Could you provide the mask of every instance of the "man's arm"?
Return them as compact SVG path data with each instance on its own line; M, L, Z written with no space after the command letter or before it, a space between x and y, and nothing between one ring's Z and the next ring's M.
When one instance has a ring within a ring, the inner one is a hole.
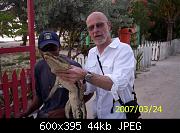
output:
M97 74L93 73L91 73L92 75L91 79L88 81L89 83L93 84L93 85L104 89L108 91L110 91L112 87L113 83L111 79L107 76ZM85 72L85 76L87 73L88 72Z

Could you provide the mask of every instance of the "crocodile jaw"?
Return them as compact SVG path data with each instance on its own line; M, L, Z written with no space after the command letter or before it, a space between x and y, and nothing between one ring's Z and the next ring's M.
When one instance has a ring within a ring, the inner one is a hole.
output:
M50 67L53 72L60 71L60 70L64 71L70 69L70 64L64 59L60 56L55 56L48 52L44 53L43 52L43 57L47 63Z

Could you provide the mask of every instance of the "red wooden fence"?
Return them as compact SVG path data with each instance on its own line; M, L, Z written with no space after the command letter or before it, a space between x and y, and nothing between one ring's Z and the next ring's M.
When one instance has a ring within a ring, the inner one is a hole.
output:
M4 73L1 79L2 79L0 85L0 91L2 91L2 94L3 98L0 105L0 118L10 118L14 117L16 118L19 114L20 112L24 112L27 108L28 104L28 100L32 99L31 95L32 93L31 81L30 77L31 77L29 69L25 70L23 68L18 76L15 69L13 72L11 78L8 78L8 76L6 72L4 72Z
M32 95L32 89L30 80L31 74L30 76L30 71L29 69L25 70L23 68L18 76L15 69L13 72L11 78L8 78L8 76L6 72L4 72L4 73L1 79L2 79L0 85L0 90L2 94L3 97L2 102L0 105L0 118L16 118L19 114L20 112L24 112L27 108L29 99L32 99L32 97L30 98L31 93Z

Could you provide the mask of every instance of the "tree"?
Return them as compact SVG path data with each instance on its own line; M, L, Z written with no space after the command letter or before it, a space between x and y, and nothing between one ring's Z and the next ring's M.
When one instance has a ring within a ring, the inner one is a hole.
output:
M174 36L172 37L176 38L180 38L180 17L178 17L176 22L175 25L175 30L174 28L175 32L174 30Z
M14 25L11 25L15 23L14 19L16 18L11 14L11 13L3 11L3 13L1 10L0 15L0 36L4 37L4 35L6 35L10 37L11 35L11 38L14 34L13 30L14 32Z
M111 21L113 25L112 30L112 34L117 34L118 29L124 25L130 22L131 24L131 19L126 12L127 10L127 6L130 0L118 0L116 4L112 4L111 1L107 0L102 1L102 0L93 1L91 0L50 0L52 1L46 0L36 0L35 3L35 24L36 30L38 33L44 30L48 30L59 31L59 36L64 38L65 42L69 45L67 45L69 52L68 56L71 56L71 51L75 44L80 48L80 44L82 44L80 38L82 31L85 35L84 39L83 37L83 41L84 41L87 34L86 26L85 21L86 18L89 13L96 10L101 11L103 11L108 17ZM27 15L26 10L27 0L1 0L0 9L6 9L6 11L10 11L15 17L16 18L17 17L19 21L16 23L20 24L20 28L17 28L16 33L17 35L23 34L24 42L26 42L27 30Z
M152 1L154 0L149 0L149 6L153 13L153 14L156 18L160 18L164 19L167 24L167 39L165 40L169 41L172 40L173 30L173 26L174 26L176 21L180 15L180 0L156 0Z
M68 48L68 56L71 57L71 52L75 45L78 45L78 48L82 48L80 46L80 41L82 40L79 40L82 32L83 32L87 33L86 28L85 20L89 9L89 5L92 5L92 1L90 0L89 1L85 0L62 0L56 1L58 0L54 0L48 1L50 0L45 0L42 2L41 0L37 0L35 1L36 19L36 29L39 33L40 32L44 30L48 30L59 31L59 36L61 37L62 36L66 43ZM79 52L76 53L79 54Z
M148 35L148 30L150 27L149 11L144 2L145 1L132 1L131 3L131 7L129 8L129 12L130 16L134 19L134 23L140 26L140 39L142 35L143 36L146 38Z
M128 11L128 9L130 5L130 0L111 0L113 1L107 0L98 0L94 3L96 4L91 5L94 7L91 7L93 12L93 10L97 10L103 12L108 18L111 21L112 25L112 35L117 36L118 36L118 32L119 28L124 27L130 27L132 25L133 21L133 19L129 16Z
M1 20L1 23L3 23L7 22L7 24L2 25L2 28L5 29L1 34L4 34L8 36L14 36L23 35L22 39L23 41L23 45L26 45L27 37L27 6L27 0L1 0L0 3L0 13L3 14L4 17L10 17L13 19L8 19L8 23L6 19L5 20ZM8 31L12 30L11 31L13 32L6 32Z

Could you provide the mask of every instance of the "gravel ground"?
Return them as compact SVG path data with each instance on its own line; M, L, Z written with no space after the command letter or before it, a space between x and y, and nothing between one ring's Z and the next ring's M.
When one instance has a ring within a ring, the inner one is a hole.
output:
M146 112L144 107L142 107L142 118L149 119L153 118L162 119L169 119L174 118L172 119L180 118L180 54L175 55L177 56L171 56L164 60L156 62L155 65L150 67L150 71L139 74L137 79L135 81L135 89L137 94L138 100L140 105L144 106L148 106L149 113ZM150 110L151 105L154 108Z

